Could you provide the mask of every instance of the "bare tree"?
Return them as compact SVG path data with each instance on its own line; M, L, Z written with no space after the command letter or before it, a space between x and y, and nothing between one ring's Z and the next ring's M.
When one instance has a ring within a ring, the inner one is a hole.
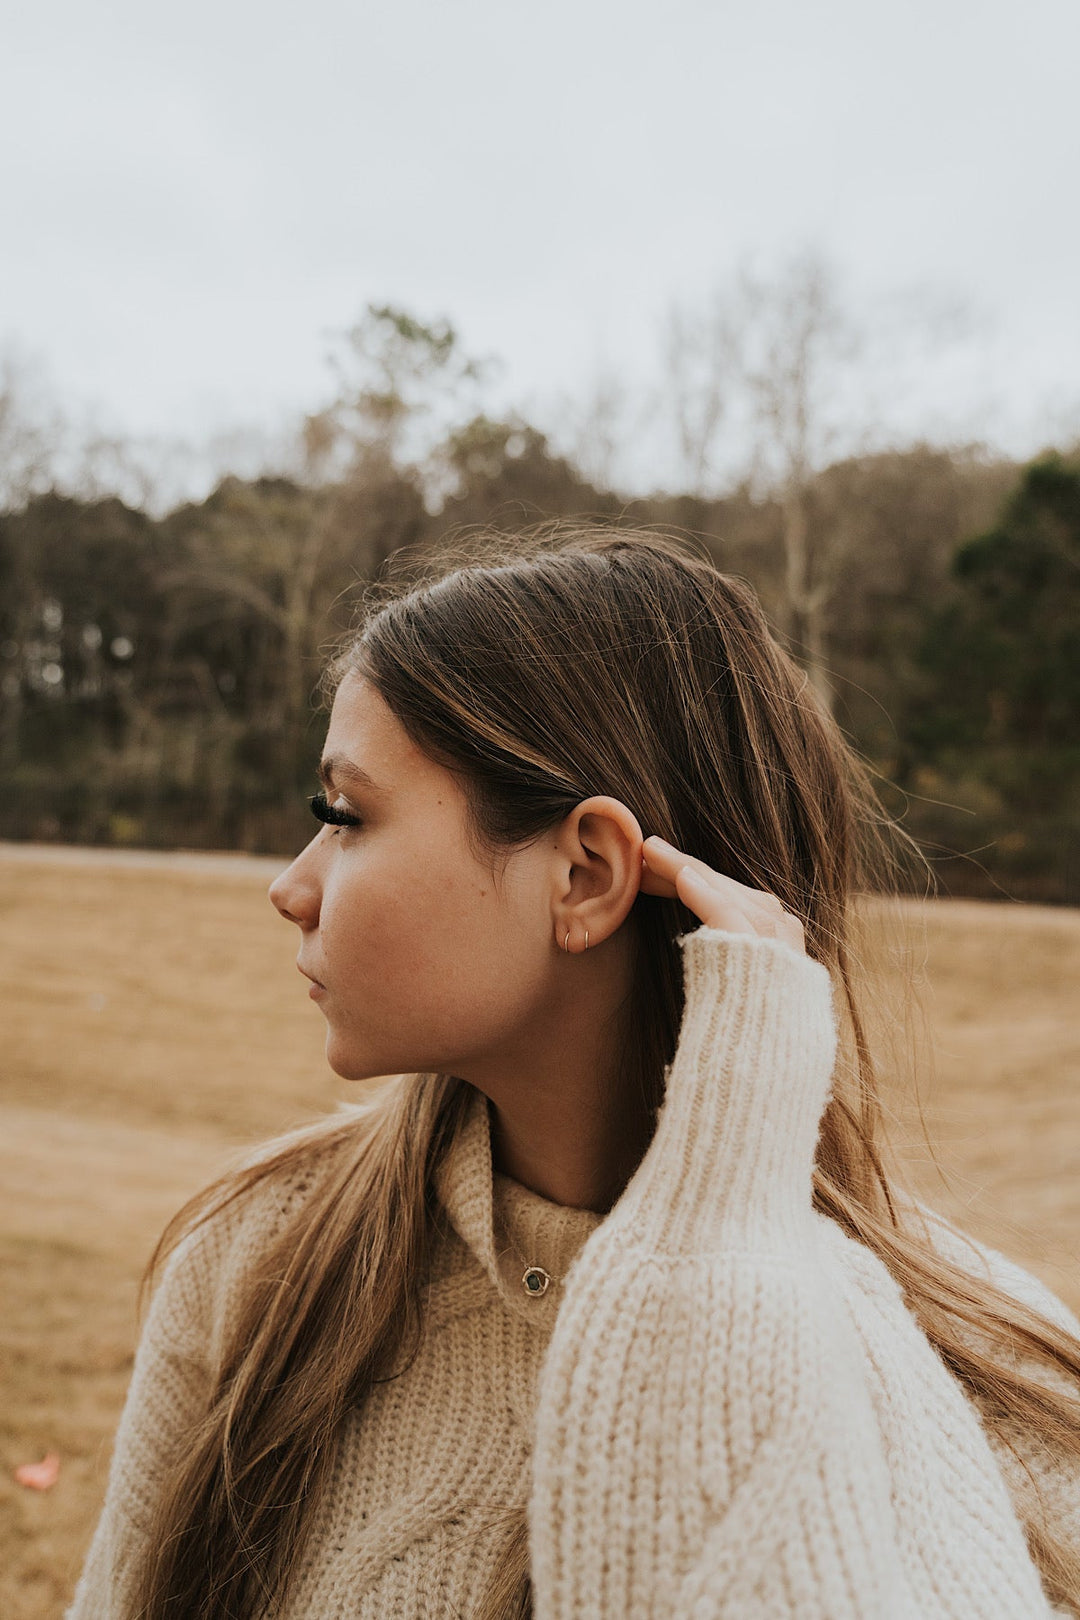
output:
M17 513L53 483L56 457L65 427L59 412L45 396L31 364L10 352L0 358L0 512ZM24 700L23 682L43 615L51 606L43 600L21 525L10 524L6 542L6 610L3 614L3 663L0 672L0 767L10 767L17 758Z
M0 358L0 510L18 510L33 495L49 487L53 480L54 466L64 433L64 425L58 409L45 398L38 379L28 361L9 352Z
M448 431L478 413L478 386L488 378L492 363L464 355L456 329L446 320L425 323L398 307L369 304L359 321L342 334L328 358L337 383L334 399L322 410L306 418L302 436L308 474L318 480L377 482L408 467L423 477L433 448Z
M806 253L794 257L769 278L744 269L739 278L736 297L742 346L741 366L752 423L754 471L778 497L781 505L787 627L820 697L831 707L832 693L827 674L827 613L846 555L849 530L842 525L811 539L810 496L812 483L836 451L840 439L858 431L842 414L858 391L852 383L864 349L862 334L841 303L834 274L817 254Z
M704 310L675 300L667 308L661 327L661 362L660 409L670 414L684 487L693 494L706 495L714 478L716 439L733 391L740 385L740 348L736 306L727 291L721 287Z
M580 402L565 397L560 408L567 450L571 461L596 489L611 489L615 483L620 455L625 453L632 429L628 422L629 392L623 379L607 362L601 362L595 369Z

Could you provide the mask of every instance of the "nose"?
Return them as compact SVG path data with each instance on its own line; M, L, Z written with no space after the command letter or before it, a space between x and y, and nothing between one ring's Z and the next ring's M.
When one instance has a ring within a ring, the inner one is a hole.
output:
M282 916L305 930L317 926L321 893L315 861L311 859L314 846L319 841L317 836L269 886L268 898Z

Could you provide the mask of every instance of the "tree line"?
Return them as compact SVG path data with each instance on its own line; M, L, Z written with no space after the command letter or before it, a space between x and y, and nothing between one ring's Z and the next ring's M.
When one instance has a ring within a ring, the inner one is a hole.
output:
M774 429L771 466L716 493L705 476L711 445L729 407L720 384L735 372L728 332L670 325L671 419L686 449L687 490L629 497L601 478L605 417L595 409L579 455L560 452L534 423L478 408L481 368L466 358L449 324L426 325L392 307L370 307L348 338L333 403L304 420L294 465L271 476L224 476L209 495L159 513L109 493L72 492L41 476L19 479L14 451L0 468L0 837L104 844L294 852L312 830L306 806L324 726L312 697L327 645L347 629L356 587L475 524L510 530L543 517L593 517L613 524L658 526L700 538L720 568L752 582L771 621L879 777L882 802L924 846L945 892L1080 904L1080 457L1049 452L1025 466L975 450L920 444L829 457L815 440L812 350L793 368L794 325L773 357L759 344L754 396ZM5 458L4 403L0 397L0 464Z

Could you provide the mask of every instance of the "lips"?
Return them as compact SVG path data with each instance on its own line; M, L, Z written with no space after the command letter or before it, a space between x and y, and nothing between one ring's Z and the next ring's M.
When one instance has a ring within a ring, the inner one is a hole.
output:
M304 968L301 963L297 962L297 967L301 974L312 982L312 984L321 989L325 989L324 985Z

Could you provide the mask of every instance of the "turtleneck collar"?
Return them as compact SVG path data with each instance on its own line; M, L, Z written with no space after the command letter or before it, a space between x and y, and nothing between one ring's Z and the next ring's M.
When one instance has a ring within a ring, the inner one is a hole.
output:
M486 1096L473 1087L470 1102L456 1140L436 1171L435 1188L455 1230L486 1272L510 1310L538 1321L549 1321L556 1312L563 1290L561 1281L584 1243L605 1217L597 1212L558 1205L492 1168L490 1107ZM527 1266L540 1266L554 1279L546 1294L532 1297L523 1289L522 1276Z

